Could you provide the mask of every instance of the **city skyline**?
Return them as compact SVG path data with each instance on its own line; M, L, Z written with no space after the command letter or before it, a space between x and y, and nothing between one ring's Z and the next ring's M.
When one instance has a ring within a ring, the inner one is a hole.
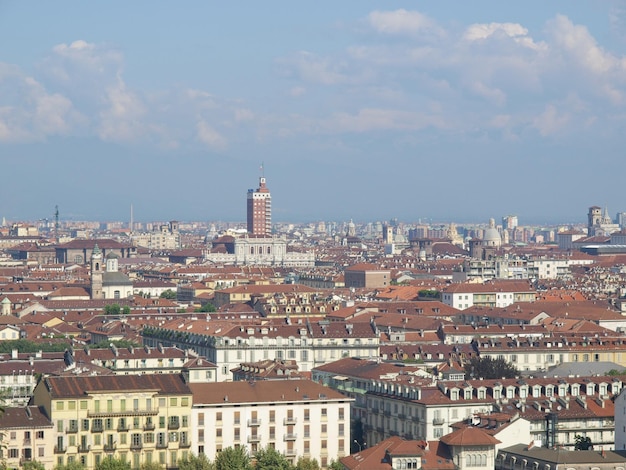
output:
M478 222L515 213L522 224L583 222L589 205L607 206L612 217L622 209L620 176L626 169L622 155L626 97L625 4L621 1L506 5L493 1L447 5L349 1L338 5L249 4L246 8L190 2L184 9L168 4L108 2L106 6L71 3L72 15L55 3L36 2L37 15L33 15L33 4L10 3L0 6L0 40L13 46L0 53L0 150L4 179L0 193L0 215L14 221L50 218L57 204L65 217L80 220L127 220L131 203L138 220L246 220L241 195L257 182L261 161L273 193L272 216L275 221L426 219Z

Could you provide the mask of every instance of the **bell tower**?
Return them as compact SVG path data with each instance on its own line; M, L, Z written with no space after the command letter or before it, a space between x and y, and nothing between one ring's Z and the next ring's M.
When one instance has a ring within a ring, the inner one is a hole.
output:
M103 299L103 269L102 262L103 260L102 253L97 244L96 244L92 252L91 259L91 299Z

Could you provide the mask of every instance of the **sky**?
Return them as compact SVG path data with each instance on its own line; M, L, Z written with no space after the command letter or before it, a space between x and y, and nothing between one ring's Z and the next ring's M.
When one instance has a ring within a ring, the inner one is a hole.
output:
M110 1L0 1L0 216L13 220L51 219L58 204L61 220L129 220L131 204L135 220L245 220L246 190L257 187L262 168L272 195L273 221L376 220L482 222L509 214L518 215L520 223L585 221L589 205L606 206L612 216L626 209L623 187L626 167L626 2L614 0L578 1L377 1L359 0L303 2Z

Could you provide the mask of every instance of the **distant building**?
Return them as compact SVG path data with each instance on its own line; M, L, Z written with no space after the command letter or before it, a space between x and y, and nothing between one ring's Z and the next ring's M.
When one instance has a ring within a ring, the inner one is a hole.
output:
M257 190L249 189L247 195L247 229L249 234L253 236L264 237L269 237L271 234L271 195L266 185L266 178L263 176L259 178L259 186Z
M233 446L242 446L252 455L270 445L294 464L301 457L316 458L324 469L332 461L350 454L350 404L354 400L335 391L308 380L288 380L290 381L231 382L208 384L190 384L193 394L192 428L195 432L192 454L204 454L212 461L222 449Z
M383 269L379 268L375 265L367 263L362 263L346 268L344 274L344 279L345 287L352 288L379 288L389 286L391 279L391 271L388 269Z

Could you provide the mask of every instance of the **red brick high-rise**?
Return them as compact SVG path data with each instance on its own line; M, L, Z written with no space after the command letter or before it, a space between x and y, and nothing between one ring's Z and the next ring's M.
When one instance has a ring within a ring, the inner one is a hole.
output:
M249 189L247 195L247 228L249 235L257 237L271 237L271 196L269 190L266 186L266 180L264 176L259 177L259 187L257 190Z

